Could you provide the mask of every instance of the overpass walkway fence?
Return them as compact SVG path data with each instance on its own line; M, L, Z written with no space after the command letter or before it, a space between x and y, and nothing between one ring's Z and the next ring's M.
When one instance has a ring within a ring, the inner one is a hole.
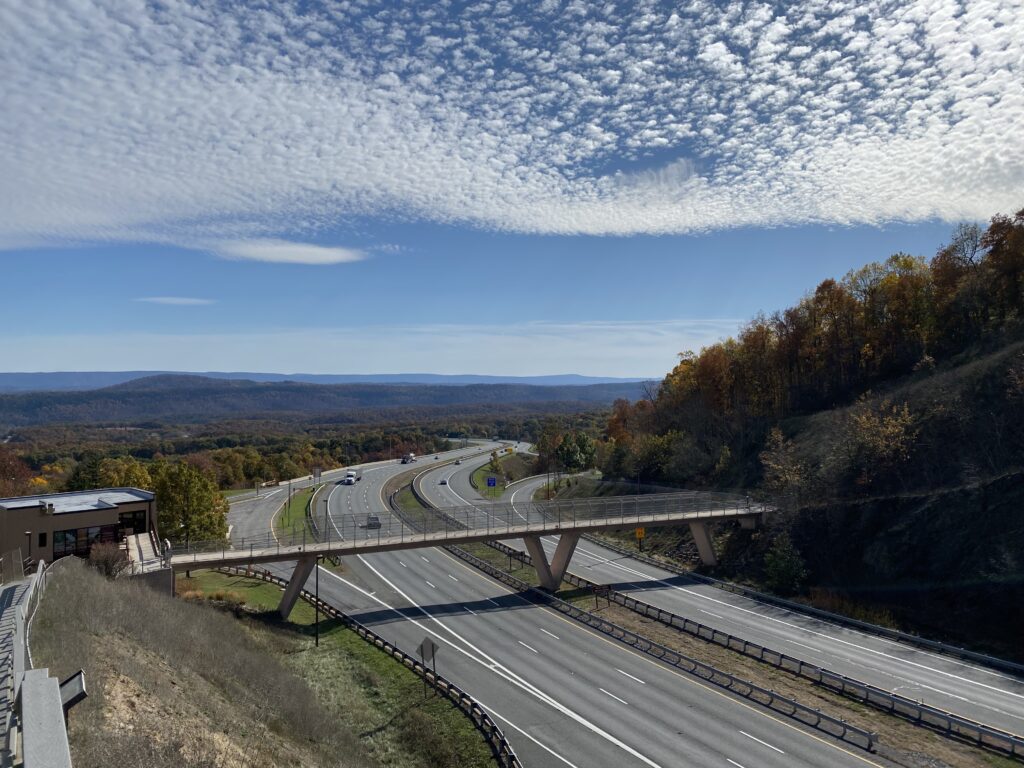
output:
M425 516L413 526L407 518L391 516L379 522L380 527L368 527L369 519L351 514L331 515L315 536L307 526L283 536L271 531L258 536L187 543L183 549L172 551L174 567L217 565L217 560L242 562L256 558L275 559L308 551L312 554L338 553L420 546L440 546L473 537L477 540L519 537L529 533L547 534L563 530L587 530L666 525L763 515L767 508L753 503L747 498L730 494L693 495L689 492L601 498L458 506L443 509L441 515Z
M456 546L445 546L447 551L504 584L530 596L535 603L550 607L579 622L674 667L692 674L706 682L722 688L830 735L869 751L877 744L875 734L851 725L840 719L824 713L675 651L533 586ZM388 501L397 516L406 514L395 501L396 492ZM491 545L509 552L517 551L496 542ZM424 503L428 503L413 485L414 494ZM433 510L441 516L447 513L442 510ZM448 524L455 524L457 520L450 520Z
M488 744L500 768L522 768L522 764L501 729L480 704L461 688L355 619L306 590L302 590L301 597L326 615L343 623L365 640L391 656L424 680L467 716ZM287 587L288 581L262 569L230 566L218 569L224 573L254 578L283 587Z

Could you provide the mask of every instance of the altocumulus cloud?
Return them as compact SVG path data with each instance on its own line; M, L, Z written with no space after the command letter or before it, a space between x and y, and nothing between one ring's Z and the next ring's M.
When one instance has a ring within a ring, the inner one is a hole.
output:
M149 240L205 248L229 257L314 263L349 260L354 252L283 242L366 214L537 233L677 233L736 226L974 218L1016 209L1024 182L1024 3L1020 0L814 0L780 5L695 0L682 8L652 3L478 2L451 12L439 4L279 2L252 8L226 3L38 2L0 4L0 104L0 248L81 240Z
M316 265L326 265L358 261L365 258L365 254L358 250L336 247L329 247L271 239L258 239L223 242L213 247L215 252L226 258L285 263Z

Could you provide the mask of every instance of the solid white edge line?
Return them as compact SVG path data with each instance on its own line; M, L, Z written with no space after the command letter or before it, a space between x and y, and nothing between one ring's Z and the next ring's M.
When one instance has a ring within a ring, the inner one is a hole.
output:
M398 594L427 618L468 648L472 648L476 656L448 640L450 646L483 666L490 669L510 683L533 696L601 738L618 747L640 761L652 768L661 768L661 766L571 708L557 700L524 678L512 671L438 619L426 611L372 565L361 554L357 558ZM422 623L408 617L375 597L378 602L419 627L427 629ZM361 592L365 592L339 576L334 575L340 580ZM433 634L441 639L437 632L428 630Z

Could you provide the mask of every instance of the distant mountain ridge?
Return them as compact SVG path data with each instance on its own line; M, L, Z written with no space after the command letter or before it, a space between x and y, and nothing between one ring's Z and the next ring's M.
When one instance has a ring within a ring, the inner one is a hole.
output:
M608 405L620 398L635 400L644 395L644 382L551 386L505 384L432 385L428 384L313 384L293 381L265 382L220 379L194 375L170 374L131 380L97 390L0 394L0 428L56 423L128 423L150 421L201 422L235 418L332 416L373 410L429 408L526 406L559 404L559 409L580 410Z
M195 376L223 380L245 380L255 382L282 382L289 381L314 384L425 384L447 386L478 384L517 384L539 386L585 386L597 384L615 384L645 381L639 377L633 378L599 377L570 374L531 376L496 376L467 374L453 375L422 373L372 374L311 374L301 373L287 374L252 372L186 372L164 371L83 371L79 372L16 372L0 373L0 393L58 391L78 391L100 389L144 378L169 375Z

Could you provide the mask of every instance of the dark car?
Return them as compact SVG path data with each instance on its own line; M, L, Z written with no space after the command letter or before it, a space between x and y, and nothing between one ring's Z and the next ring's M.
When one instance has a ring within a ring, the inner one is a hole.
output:
M442 485L447 485L448 481L446 480L448 479L442 478L439 484Z
M367 514L366 527L368 529L381 529L381 522L378 516L373 514Z

